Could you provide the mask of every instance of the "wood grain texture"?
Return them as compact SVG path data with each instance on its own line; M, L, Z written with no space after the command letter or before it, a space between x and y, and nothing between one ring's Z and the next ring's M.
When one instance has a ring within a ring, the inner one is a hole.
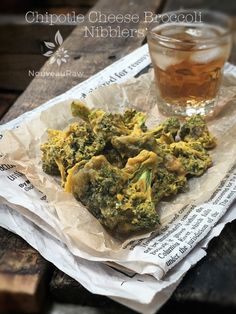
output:
M236 222L227 225L220 236L211 242L207 251L207 256L188 272L186 276L170 299L160 312L160 314L175 313L198 313L202 311L210 313L235 313L236 303L236 284L234 278L236 278ZM55 273L51 285L52 294L59 300L72 303L83 304L84 300L89 299L92 306L97 298L85 290L80 284L61 272ZM167 1L164 11L175 9L182 7L189 7L189 3L194 7L200 8L207 5L205 1L196 1ZM229 62L236 63L236 41L234 38L234 44ZM208 6L217 9L217 2L215 7L213 1L211 1ZM228 6L226 12L230 11ZM75 297L76 295L81 297Z
M96 1L96 0L64 0L47 0L48 7L49 6L73 6L78 6L79 3L79 6L89 6L91 7L95 5Z
M203 0L190 0L192 1L186 0L167 0L164 9L164 11L169 11L181 9L186 8L186 9L190 8L201 9L207 9L222 12L224 12L230 15L235 16L236 14L236 10L235 1L229 0L223 0L225 1L219 0L207 0L209 1Z
M48 50L44 44L44 41L49 42L54 42L55 33L59 30L64 40L71 32L75 26L71 25L60 26L39 25L37 24L33 25L29 24L27 25L0 25L0 40L1 44L0 49L0 89L16 90L23 91L28 85L33 78L29 73L29 71L39 71L43 64L47 61L47 57L42 55ZM16 37L16 40L12 39Z
M199 313L199 311L204 311L204 313L235 313L236 303L236 281L233 279L236 278L236 222L232 222L225 227L220 236L212 240L207 251L207 256L200 261L193 269L189 271L170 299L162 309L159 314L180 314ZM90 293L77 282L62 272L56 270L50 284L50 289L55 300L62 302L76 304L110 308L114 306L110 300L104 297L99 297ZM130 314L134 312L130 311Z
M62 66L59 71L58 65L46 63L41 71L54 72L69 70L84 72L84 76L80 78L69 77L68 79L62 78L51 78L39 77L35 78L23 94L10 109L1 122L5 122L27 111L36 107L45 101L61 93L89 77L103 68L141 45L143 38L122 38L117 40L117 38L112 39L108 38L84 38L84 26L88 25L88 21L87 24L77 27L62 46L69 51L70 59L68 63ZM5 266L2 272L4 278L1 278L2 286L6 294L0 291L0 309L3 310L8 306L12 309L20 308L17 303L22 301L21 310L26 312L29 310L33 311L36 307L34 300L37 285L41 277L36 273L33 278L27 277L31 284L26 281L26 277L21 274L10 275L14 279L10 280ZM136 13L142 15L145 9L151 10L155 10L160 2L155 0L149 1L148 5L141 0L131 1L120 0L115 2L111 7L109 1L101 0L97 4L93 10L101 11L107 14L112 12L119 13ZM27 263L30 248L22 246L22 251L13 256L9 256L5 259L11 261L12 265L9 265L8 269L14 269L14 265L17 264L18 258L20 258L19 266L24 268ZM27 284L22 286L22 292L19 296L16 292L18 285L22 280ZM137 25L124 25L127 27L135 27L137 28L144 27L141 23ZM66 290L73 291L73 286L68 285L65 279L63 285L71 288ZM59 286L56 279L51 287ZM34 250L30 253L40 258ZM10 297L14 299L14 303L9 302ZM89 300L85 295L83 300ZM106 302L99 298L99 302ZM118 312L115 308L114 313ZM12 235L13 239L16 236ZM35 282L32 281L35 277ZM98 303L97 298L95 303ZM122 310L121 312L126 313Z
M0 89L0 119L6 112L15 101L18 98L19 94L20 93L13 91L15 92L1 91Z
M169 301L160 313L167 313L174 310L183 313L188 313L188 309L198 312L202 310L207 311L212 311L215 313L222 313L226 311L229 313L234 313L236 308L236 284L234 278L236 278L236 221L227 225L219 237L211 241L205 258L200 261L195 267L189 271ZM235 17L236 11L236 3L230 0L220 1L215 1L193 0L191 2L186 0L168 0L163 10L164 12L174 10L181 8L195 8L199 9L204 8L224 12L231 15L234 22L234 29L235 31L236 21ZM233 45L231 55L229 61L236 65L236 36L234 32L233 41Z
M135 312L127 308L117 305L113 307L108 306L100 307L95 307L89 306L68 304L54 303L50 311L50 314L137 314L137 312Z
M34 108L46 101L64 92L75 85L89 77L121 57L125 55L141 45L143 38L137 36L126 38L99 38L89 37L85 38L85 26L92 27L91 23L87 20L83 25L76 27L67 40L63 43L63 47L67 50L70 57L68 62L59 67L55 64L46 63L41 70L43 72L52 72L56 73L70 69L76 72L82 72L84 77L75 77L71 76L65 77L38 77L31 82L29 86L4 117L2 123L6 122L16 117L24 112ZM91 9L94 11L100 11L106 14L113 13L119 13L123 14L128 13L133 14L135 13L140 15L140 22L136 24L134 23L126 23L123 27L127 28L144 29L144 25L142 19L144 10L156 11L161 1L153 0L146 2L142 0L131 1L119 0L112 3L112 7L109 1L101 0ZM120 26L115 23L111 23L112 27ZM93 26L102 26L98 23L94 23ZM109 57L114 55L114 59ZM109 26L107 23L105 26Z
M47 277L49 269L49 263L44 260L37 251L33 249L23 240L19 237L1 228L0 229L0 308L0 313L15 310L26 313L37 313L41 311L47 288Z
M56 270L53 275L52 279L50 283L50 291L52 295L54 300L62 303L71 304L76 304L84 306L95 307L101 310L107 309L107 313L118 313L131 314L135 312L119 304L104 296L96 295L91 293L87 290L79 283L70 277L59 270Z
M233 279L236 278L236 222L232 222L226 226L219 237L212 240L207 251L207 256L200 261L186 276L181 284L175 292L173 297L176 301L187 302L202 302L216 306L221 306L236 307L236 281Z
M235 263L236 257L236 221L226 226L220 237L211 242L207 251L208 255L191 270L188 273L170 300L161 310L160 314L173 313L198 313L202 311L210 313L235 313L236 288L234 279L236 275L235 271L236 267ZM71 57L69 63L64 67L77 71L84 72L84 76L80 78L57 79L57 80L38 78L33 81L27 90L17 101L14 106L5 117L3 121L7 121L16 116L39 105L46 100L59 94L95 73L96 72L141 44L141 39L115 41L103 39L96 40L88 38L85 42L83 35L83 26L76 28L64 45L70 52ZM92 305L98 308L97 313L111 313L110 309L113 305L110 300L92 295L87 291L78 283L60 271L56 271L50 285L50 289L55 299L61 302L67 302L85 305ZM235 7L233 1L204 1L200 0L186 1L176 1L172 0L166 2L165 10L177 9L181 7L194 7L198 8L207 7L211 9L216 9L227 12L231 14L235 14ZM97 2L96 9L99 10L107 9L117 13L122 12L130 8L124 6L131 1L120 1L120 6L115 3L111 5L106 0ZM153 1L142 3L136 0L135 5L135 10L150 10L149 5L153 10L159 2ZM42 70L58 71L57 67L47 63ZM236 62L235 44L233 50L230 61ZM72 310L68 309L68 313L75 313L75 307ZM66 313L67 308L65 306L60 313ZM127 309L127 313L134 313ZM115 58L108 58L111 56L115 56ZM120 312L115 310L114 314Z

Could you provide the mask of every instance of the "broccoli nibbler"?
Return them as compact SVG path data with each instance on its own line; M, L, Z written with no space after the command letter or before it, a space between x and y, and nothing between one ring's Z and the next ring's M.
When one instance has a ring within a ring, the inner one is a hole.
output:
M176 117L170 117L152 129L148 130L145 124L147 114L128 108L123 114L106 112L101 109L89 109L79 101L73 101L71 105L72 113L79 120L69 125L65 130L48 130L48 141L41 145L43 170L47 173L53 175L60 175L62 184L66 192L73 194L75 198L86 206L90 213L94 215L105 228L115 236L121 236L126 237L135 232L143 232L155 230L159 226L158 203L163 199L186 190L188 179L194 176L201 176L212 164L212 159L207 150L215 147L216 141L209 131L204 118L198 115L187 118L182 125Z

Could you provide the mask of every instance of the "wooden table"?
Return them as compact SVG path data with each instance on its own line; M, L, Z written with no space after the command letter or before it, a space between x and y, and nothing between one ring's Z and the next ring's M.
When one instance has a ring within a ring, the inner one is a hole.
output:
M23 240L17 236L0 228L0 312L4 313L8 310L29 313L37 312L58 313L132 313L134 312L119 305L105 297L93 295L85 290L82 286L47 262ZM189 313L198 312L203 309L209 312L219 312L236 313L236 222L227 225L221 235L210 243L206 257L190 270L167 304L161 309L160 313ZM58 77L53 79L46 77L36 77L3 117L1 122L4 123L38 106L51 98L64 92L143 44L143 39L135 37L129 38L83 38L83 27L89 22L85 21L82 25L77 26L62 45L70 52L70 59L63 69L71 69L85 73L82 78L76 77ZM223 11L236 16L236 6L233 1L208 1L196 0L192 1L182 0L150 0L146 1L140 0L118 0L111 2L107 0L100 0L90 9L107 13L136 13L143 17L143 11L162 12L185 7L206 8ZM58 72L57 65L46 62L41 71ZM126 24L126 27L141 29L145 27L142 20L137 24ZM234 46L230 61L236 64L236 44ZM68 305L60 305L55 302L65 303ZM78 304L72 306L66 303ZM117 26L113 22L112 27Z

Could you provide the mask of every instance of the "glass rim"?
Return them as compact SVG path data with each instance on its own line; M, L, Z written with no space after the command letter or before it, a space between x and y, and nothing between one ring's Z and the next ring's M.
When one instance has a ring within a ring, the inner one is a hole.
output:
M151 35L153 38L161 40L163 42L168 42L175 43L181 45L186 45L201 44L205 43L210 44L217 42L219 40L232 34L233 30L233 23L232 18L228 15L224 13L222 13L218 11L212 11L205 9L199 10L201 9L178 9L180 10L168 11L157 15L160 20L161 18L162 17L166 15L177 14L204 13L209 15L210 16L220 18L220 19L225 21L228 25L223 33L218 35L217 37L207 38L202 39L200 38L197 39L192 42L185 41L171 37L170 37L163 35L157 34L157 33L153 31L153 26L151 29L151 25L156 24L158 28L158 25L179 24L187 24L187 23L191 24L191 22L175 22L177 21L168 22L161 24L160 23L160 21L156 21L149 23L148 27L147 28L147 36ZM192 22L193 25L200 25L204 23L211 25L211 23L202 21L202 22L195 23L197 22Z

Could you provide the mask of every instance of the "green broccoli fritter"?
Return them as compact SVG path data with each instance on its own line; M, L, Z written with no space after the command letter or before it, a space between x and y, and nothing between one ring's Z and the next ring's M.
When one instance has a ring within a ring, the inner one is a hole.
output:
M107 143L115 136L128 135L134 130L145 130L146 128L145 123L146 115L133 109L129 109L124 112L124 114L114 113L108 113L101 109L93 109L89 110L84 104L79 101L73 101L71 105L73 115L79 117L90 124L91 127L95 134L102 136Z
M113 145L122 156L127 158L132 157L138 154L143 149L152 151L158 154L159 146L163 144L169 144L174 142L175 138L180 127L180 123L177 118L167 118L163 123L159 125L155 128L149 131L144 132L140 129L134 129L129 135L113 136L111 141Z
M126 236L131 232L149 230L153 229L159 223L158 215L156 211L156 206L152 199L152 190L151 185L153 172L157 161L157 157L154 153L146 151L142 151L139 155L134 158L129 159L126 166L122 169L113 166L108 162L104 156L100 156L94 157L83 166L82 170L75 167L69 171L68 181L66 185L66 190L73 193L76 199L82 202L89 210L101 223L105 227L109 230L121 235Z
M170 146L174 156L176 156L183 166L187 175L192 176L199 176L203 174L206 170L208 168L212 165L212 159L208 153L201 145L199 142L185 142L181 141L176 143L172 143Z
M175 117L172 117L168 118L163 122L153 129L147 132L150 134L155 137L155 138L160 140L161 139L168 144L175 141L175 138L180 128L180 124L179 120Z
M67 174L67 170L74 166L78 162L84 159L89 159L93 156L101 152L105 146L104 139L94 134L92 130L89 125L83 122L70 124L68 128L64 131L53 130L49 129L48 132L48 141L41 145L42 157L42 166L44 171L49 174L56 174L61 173L62 183L65 181Z
M200 115L194 115L186 119L186 121L182 126L180 130L180 137L183 141L187 142L198 141L201 145L203 148L210 149L215 147L216 145L216 141L215 137L211 135L206 124L206 122L204 118Z
M43 170L50 174L60 174L65 191L72 193L77 200L84 204L87 208L109 232L118 237L127 237L134 232L153 231L159 225L158 208L158 203L163 199L185 190L189 178L193 176L201 176L212 164L212 159L207 150L216 146L216 141L209 131L204 118L198 115L187 118L183 124L175 117L168 118L149 131L145 125L146 114L130 108L123 113L109 113L101 109L89 109L81 101L73 101L71 105L72 115L78 118L78 122L70 124L66 130L48 130L48 141L41 146Z
M158 162L156 170L156 175L153 181L152 189L153 193L153 198L154 196L156 202L158 202L164 198L177 194L180 191L184 190L187 185L186 171L181 161L173 155L169 145L165 144L159 144L158 149L156 153L158 157Z
M133 157L140 153L143 149L154 151L157 145L158 145L155 138L149 134L145 133L140 134L135 131L130 134L131 135L121 136L114 136L111 141L112 145L120 154L123 158Z
M114 166L118 167L119 168L123 168L126 162L126 159L122 157L121 153L114 147L110 144L110 143L106 145L104 149L101 153L101 154L105 156L108 161Z

